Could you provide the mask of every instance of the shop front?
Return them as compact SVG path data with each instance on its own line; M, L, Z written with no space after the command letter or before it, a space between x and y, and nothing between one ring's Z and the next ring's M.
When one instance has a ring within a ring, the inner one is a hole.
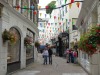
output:
M64 33L60 33L58 37L59 47L59 56L63 56L64 52L66 49L67 48L69 48L69 34L66 32L62 32Z
M20 69L20 58L21 54L20 56L21 52L21 37L19 32L16 28L12 27L12 29L11 27L9 31L15 35L17 37L12 36L14 35L10 35L15 38L13 39L17 39L15 40L11 39L12 41L13 42L8 42L7 55L7 70L8 74L10 72L16 71L14 70Z
M34 44L35 36L34 32L33 32L29 29L27 29L27 36L31 41L31 46L26 46L26 65L30 64L30 63L34 62Z

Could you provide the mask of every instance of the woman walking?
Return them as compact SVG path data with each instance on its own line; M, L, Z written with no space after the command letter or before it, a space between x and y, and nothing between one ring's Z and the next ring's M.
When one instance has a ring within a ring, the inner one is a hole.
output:
M48 51L46 47L43 52L44 63L43 61L44 66L46 64L47 64L48 52Z

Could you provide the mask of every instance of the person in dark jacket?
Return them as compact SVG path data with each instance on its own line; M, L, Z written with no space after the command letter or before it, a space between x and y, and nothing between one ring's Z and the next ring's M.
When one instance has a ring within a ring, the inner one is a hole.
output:
M50 47L48 51L49 55L49 64L53 65L52 64L52 55L53 53Z

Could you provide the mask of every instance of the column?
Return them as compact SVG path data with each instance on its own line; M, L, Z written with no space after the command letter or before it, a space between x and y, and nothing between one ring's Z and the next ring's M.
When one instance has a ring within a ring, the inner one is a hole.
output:
M6 75L7 69L7 44L6 42L3 46L2 39L2 19L0 17L0 74L2 75Z
M24 40L24 37L21 37L21 69L26 67L26 49L23 44Z

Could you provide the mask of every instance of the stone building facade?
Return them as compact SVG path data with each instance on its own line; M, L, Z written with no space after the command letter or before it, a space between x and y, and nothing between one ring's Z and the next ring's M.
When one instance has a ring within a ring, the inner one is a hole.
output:
M80 34L82 34L88 32L91 27L91 26L100 24L100 0L91 0L93 1L89 0L84 0L80 14L76 25L78 25L78 30L79 28ZM84 52L80 51L79 52L79 60L78 58L80 65L81 63L81 65L89 74L90 75L100 75L100 59L99 61L100 57L100 51L99 53L100 48L98 47L97 49L99 50L94 54L91 56L90 56Z
M35 46L34 45L35 41L37 41L38 35L39 32L37 26L38 28L37 24L38 20L38 15L37 5L39 1L37 0L0 0L0 75L5 75L12 72L17 70L20 69L27 67L25 66L27 65L35 61L36 61L37 57L37 50ZM3 40L2 35L5 30L7 30L13 32L16 36L17 40L15 44L12 44L8 41L4 43ZM27 36L31 38L32 42L31 47L26 47L24 44L25 40L24 42L25 37L27 37ZM27 9L20 9L23 8L29 8L33 5L35 10ZM36 11L37 13L34 14L34 11ZM21 6L18 8L13 8L16 7Z

